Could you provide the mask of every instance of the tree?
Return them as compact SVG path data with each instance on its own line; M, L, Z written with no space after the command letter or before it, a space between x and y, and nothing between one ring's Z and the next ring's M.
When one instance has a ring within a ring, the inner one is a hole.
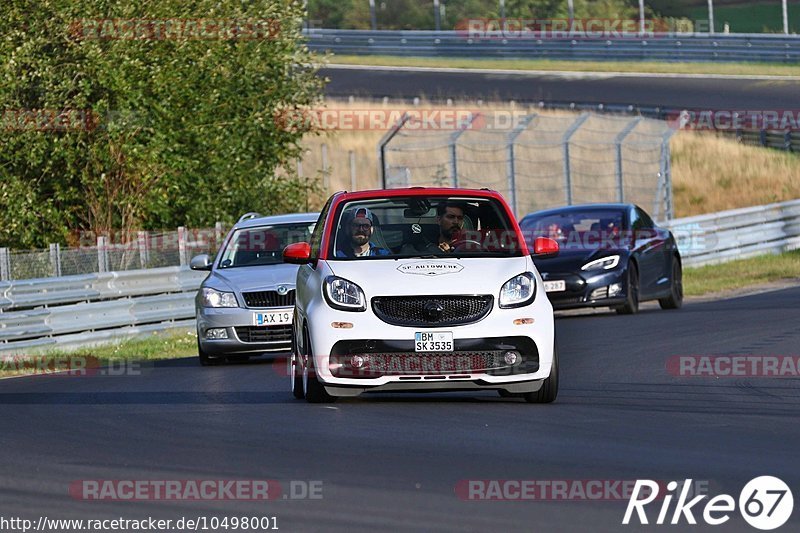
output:
M188 5L180 0L107 0L99 10L95 1L56 0L40 3L32 11L29 0L7 0L0 26L0 111L0 246L28 247L68 241L73 232L208 226L217 220L232 222L245 211L284 212L303 208L306 199L305 180L276 176L276 169L300 154L299 141L305 132L284 128L273 120L276 109L315 105L324 82L316 75L318 60L305 48L300 30L304 14L300 0L258 0L246 3L197 0Z

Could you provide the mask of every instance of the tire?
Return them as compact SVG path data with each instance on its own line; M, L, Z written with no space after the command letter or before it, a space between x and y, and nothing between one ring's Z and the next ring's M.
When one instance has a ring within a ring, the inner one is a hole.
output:
M615 309L618 314L632 315L637 313L639 309L639 279L638 270L634 263L629 263L627 270L628 270L626 293L627 300L625 304Z
M201 366L216 366L221 364L224 360L224 358L220 358L210 357L207 353L203 351L198 340L198 351L199 361Z
M558 393L559 379L559 374L558 351L554 344L553 355L553 361L550 374L544 381L541 388L537 391L524 394L525 401L529 403L552 403L556 398Z
M303 381L300 361L298 355L293 353L289 361L289 367L292 393L295 399L301 400L305 398L303 387Z
M662 309L678 309L682 307L683 297L682 274L682 267L677 257L673 257L671 268L671 276L670 295L665 298L659 299L659 304Z
M303 369L302 380L303 390L306 401L310 403L331 403L337 399L326 392L324 387L318 380L314 367L314 362L313 351L307 331L305 334L305 349Z

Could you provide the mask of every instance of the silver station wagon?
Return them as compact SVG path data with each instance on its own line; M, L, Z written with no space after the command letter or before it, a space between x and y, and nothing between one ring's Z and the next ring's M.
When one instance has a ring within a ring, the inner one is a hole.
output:
M245 359L251 356L291 352L292 326L295 298L295 283L298 266L282 262L282 251L289 244L308 241L318 218L319 213L293 214L263 217L253 212L243 216L230 232L215 259L206 254L193 257L190 267L194 270L206 270L211 272L203 282L196 298L196 310L199 360L202 365L214 365L229 359Z

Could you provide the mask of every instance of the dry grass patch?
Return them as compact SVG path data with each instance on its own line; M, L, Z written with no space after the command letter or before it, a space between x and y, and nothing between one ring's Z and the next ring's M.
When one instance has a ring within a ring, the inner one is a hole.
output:
M720 137L709 133L681 132L671 140L673 187L676 215L680 217L790 200L800 198L800 156L787 152L740 144L733 139Z

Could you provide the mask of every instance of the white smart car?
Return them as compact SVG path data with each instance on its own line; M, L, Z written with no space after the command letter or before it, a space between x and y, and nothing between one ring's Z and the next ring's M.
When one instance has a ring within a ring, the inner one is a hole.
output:
M414 188L333 194L325 206L309 243L296 243L284 248L284 261L301 265L297 276L291 365L292 389L295 397L313 402L324 402L369 391L442 391L492 389L507 397L521 397L530 402L545 403L555 400L558 387L558 362L554 339L553 310L515 218L501 195L493 191L438 188ZM534 244L534 257L558 254L558 243L542 236Z

